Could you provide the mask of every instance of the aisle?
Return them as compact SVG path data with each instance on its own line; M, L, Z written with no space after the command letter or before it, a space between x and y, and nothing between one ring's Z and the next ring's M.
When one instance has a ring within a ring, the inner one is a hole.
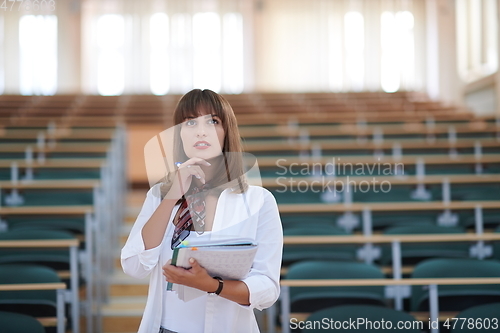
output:
M112 278L110 294L110 302L103 307L103 333L133 333L137 331L146 301L148 284L149 278L139 280L128 276L124 274L119 261L119 251L116 251L116 269ZM139 212L145 197L146 190L136 190L128 192L127 201L127 211L121 234L120 244L123 245L134 222Z

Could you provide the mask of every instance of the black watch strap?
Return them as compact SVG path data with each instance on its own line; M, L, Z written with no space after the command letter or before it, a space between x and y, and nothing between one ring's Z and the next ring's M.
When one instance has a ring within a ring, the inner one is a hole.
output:
M217 290L214 292L209 292L209 294L213 294L218 295L220 294L223 288L223 282L224 282L222 278L220 277L212 277L217 280L218 280L219 284Z

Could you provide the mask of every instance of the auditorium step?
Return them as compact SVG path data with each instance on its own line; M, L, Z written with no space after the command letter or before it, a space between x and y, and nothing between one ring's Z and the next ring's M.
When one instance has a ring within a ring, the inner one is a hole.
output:
M113 296L108 304L104 306L102 311L103 319L103 333L122 333L137 332L145 305L146 301L146 296Z
M126 275L121 270L117 269L114 274L112 278L112 283L110 291L110 296L114 296L118 297L125 296L146 296L149 279L149 277L142 279L136 279Z
M130 333L137 332L146 302L148 287L149 277L142 279L135 279L122 272L119 256L117 258L110 288L110 302L102 307L103 324L102 333ZM122 247L140 210L145 197L146 191L139 191L135 190L129 192L127 198L127 208L125 217L122 225L120 237L120 245Z

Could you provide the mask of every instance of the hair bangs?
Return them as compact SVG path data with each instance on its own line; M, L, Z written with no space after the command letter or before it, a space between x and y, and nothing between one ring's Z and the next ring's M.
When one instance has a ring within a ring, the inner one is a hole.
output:
M224 123L227 121L227 116L224 110L223 102L218 94L206 89L206 90L195 89L182 97L178 104L177 109L174 115L175 119L174 118L175 126L183 122L187 119L194 118L209 114L216 116Z

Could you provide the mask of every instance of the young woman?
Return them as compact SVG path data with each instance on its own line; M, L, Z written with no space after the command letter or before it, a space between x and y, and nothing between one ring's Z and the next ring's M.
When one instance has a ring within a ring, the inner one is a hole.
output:
M234 113L228 102L221 96L209 90L196 89L183 96L179 102L174 113L174 132L173 153L177 168L149 190L144 204L120 256L124 272L134 277L141 278L150 275L148 299L138 333L174 332L183 333L208 333L260 332L252 309L261 310L271 306L279 297L279 278L283 243L281 223L276 202L271 193L262 187L248 185L244 172L240 138ZM193 268L187 269L170 265L173 249L183 241L197 240L249 238L259 245L250 273L242 280L224 280L210 276L195 260L189 260ZM205 292L201 296L185 302L174 292L166 290L168 281Z

